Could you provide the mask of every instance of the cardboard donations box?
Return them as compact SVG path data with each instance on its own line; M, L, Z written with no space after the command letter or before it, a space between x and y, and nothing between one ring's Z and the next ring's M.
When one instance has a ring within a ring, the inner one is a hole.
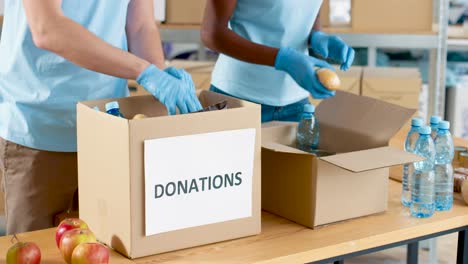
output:
M360 95L361 91L361 81L363 69L362 67L352 66L349 70L345 71L343 71L339 70L339 67L335 66L336 70L341 82L341 86L340 90L352 93L358 95ZM314 105L316 106L323 100L317 100L310 97L309 101Z
M104 110L104 104L115 99L82 102L77 105L79 186L80 217L87 222L99 240L126 256L135 258L231 239L258 234L260 230L260 139L260 107L255 104L203 90L198 96L205 107L227 99L228 110L168 116L165 107L151 96L143 96L117 99L122 113L130 118L139 112L149 117L141 120L129 120L93 110L94 105Z
M324 150L338 154L320 157L295 149L297 123L277 122L265 124L262 129L262 209L286 218L310 228L339 221L382 212L387 209L389 166L422 160L417 156L388 146L388 141L413 114L414 110L404 108L373 99L338 91L336 97L323 101L315 111L320 124L320 140L319 147Z

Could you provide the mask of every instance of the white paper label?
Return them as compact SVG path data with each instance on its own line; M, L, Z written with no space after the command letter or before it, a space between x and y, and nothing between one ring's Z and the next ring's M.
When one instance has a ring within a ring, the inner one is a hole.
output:
M145 216L146 236L193 227L243 218L252 217L252 185L255 143L255 129L236 130L185 136L148 140L144 142L145 174Z

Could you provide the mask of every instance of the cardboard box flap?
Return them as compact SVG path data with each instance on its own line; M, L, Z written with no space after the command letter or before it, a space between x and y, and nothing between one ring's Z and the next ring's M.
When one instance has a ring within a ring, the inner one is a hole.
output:
M262 143L262 148L268 149L276 152L280 152L294 154L301 154L314 156L312 154L305 152L293 147L277 143L273 142L265 142L267 143Z
M275 121L262 124L262 147L268 148L271 142L287 146L292 146L296 143L296 139L297 123L295 122L284 122Z
M316 109L316 113L320 126L320 139L319 148L331 152L342 153L370 149L380 147L387 146L390 139L411 117L415 113L416 109L409 109L368 97L360 96L341 91L337 91L336 95L332 98L322 101Z
M382 168L398 165L424 160L424 158L414 154L410 153L391 147L382 147L361 151L353 152L324 157L320 158L320 159L342 168L356 173L366 171Z

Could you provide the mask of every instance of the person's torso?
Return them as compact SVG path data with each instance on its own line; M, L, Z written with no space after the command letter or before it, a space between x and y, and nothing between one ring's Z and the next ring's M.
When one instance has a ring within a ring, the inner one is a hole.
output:
M6 0L4 22L0 45L0 117L0 137L28 147L53 151L76 151L76 103L80 101L114 97L127 96L126 80L90 71L80 67L61 57L51 52L37 48L34 43L26 18L23 6L23 1L13 0ZM65 15L81 25L108 43L120 49L127 50L127 43L125 29L128 4L130 0L63 0L62 9Z
M253 42L276 48L290 47L307 54L309 36L323 0L238 0L234 13L230 21L230 28L241 36ZM213 85L224 91L236 96L259 103L277 106L282 106L296 102L307 97L308 93L303 89L288 75L271 67L246 63L225 55L220 55L213 73Z

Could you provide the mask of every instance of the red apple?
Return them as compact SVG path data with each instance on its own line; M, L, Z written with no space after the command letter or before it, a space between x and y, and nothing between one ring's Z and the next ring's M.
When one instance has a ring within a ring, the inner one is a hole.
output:
M105 246L101 244L97 243L82 243L73 250L71 262L73 264L107 264L109 261L109 249Z
M41 260L41 253L39 247L35 243L29 242L17 242L8 250L6 258L6 264L39 264Z
M61 252L64 259L67 263L71 263L71 259L73 251L77 246L83 243L96 242L95 235L88 229L71 229L73 230L66 231L61 238L60 247Z
M70 218L63 220L59 225L56 230L55 236L57 247L60 248L60 241L62 236L66 231L79 228L84 229L88 229L88 225L82 220L77 218Z

